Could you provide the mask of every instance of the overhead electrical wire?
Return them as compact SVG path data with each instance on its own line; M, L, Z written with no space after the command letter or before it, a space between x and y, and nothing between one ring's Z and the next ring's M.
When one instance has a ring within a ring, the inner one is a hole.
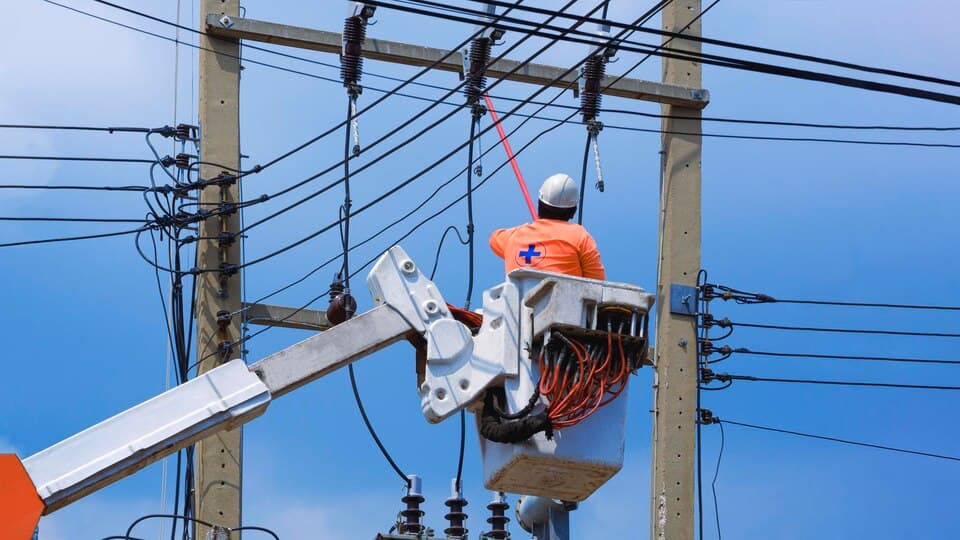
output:
M761 351L745 348L733 348L731 352L735 354L740 354L792 358L830 359L875 361L909 363L938 364L945 365L960 365L960 360L952 360L920 358L877 356L849 355L802 353L781 352L773 351Z
M721 419L719 421L720 425L726 424L753 429L827 441L900 453L928 457L950 461L960 462L960 457L923 451L907 449L890 446L851 440L784 429L729 420Z
M853 70L955 87L960 87L960 82L951 80L890 69L867 66L860 64L793 52L710 38L702 36L683 35L679 32L643 27L638 27L633 30L663 37L682 38L689 41L752 52ZM629 28L625 24L614 21L571 15L561 15L562 18L607 25L616 28ZM517 10L533 14L549 13L549 10L532 6L518 6ZM470 0L475 3L480 2L497 6L506 4L505 2L494 0ZM437 5L437 3L424 0L405 0L425 5ZM524 23L524 20L505 16L504 21ZM455 7L465 13L472 11Z
M793 331L802 331L836 333L846 333L880 335L914 336L929 337L960 338L960 333L925 332L887 330L863 329L836 328L824 327L810 327L753 323L747 323L736 321L725 320L718 323L718 326L725 327L746 327L764 329L771 329Z
M422 69L416 74L390 92L382 96L364 109L357 112L357 117L372 109L381 103L395 92L400 90L431 70L451 56L457 53L461 48L487 28L497 23L525 0L518 0L502 13L490 18L489 22L480 25L482 28L473 33L470 37L451 49L449 53ZM256 172L261 171L309 146L343 126L342 123L269 161L262 165L258 166ZM184 26L176 25L176 23L104 0L93 0L96 2L102 4L164 24L170 25L196 33L201 34L205 33L195 29ZM270 53L276 53L268 49L248 45L247 47ZM557 15L551 15L549 20L553 20ZM43 0L52 3L52 0Z
M0 184L0 189L15 189L38 190L69 190L92 191L124 191L139 192L150 191L152 188L145 186L95 186L73 185L42 185L20 184Z
M25 129L48 130L85 131L116 133L124 132L143 133L150 132L152 128L134 127L111 127L89 126L63 125L22 124L0 124L0 129Z
M618 41L616 45L619 50L630 52L651 53L657 56L695 62L753 72L825 83L951 104L960 104L960 96L930 91L923 89L829 74L698 52L678 50L665 47L656 48L648 44L634 44ZM427 16L465 23L471 23L471 18L448 15L380 0L369 0L369 4ZM554 33L501 24L497 25L505 30L534 35L541 37L561 39L573 43L592 44L594 36L581 32L587 38L579 38L568 35L575 32L566 32L560 35ZM462 13L475 15L480 12L464 9ZM435 3L418 0L417 3L427 5ZM548 27L547 30L557 30L557 27Z
M131 163L150 164L155 160L135 158L90 157L64 156L47 156L25 155L0 155L0 159L15 160L35 160L58 161L96 162L107 163Z
M717 299L725 301L733 301L739 304L754 304L777 303L802 304L848 307L883 308L926 310L960 311L960 306L920 304L886 303L805 299L786 299L773 297L767 294L748 291L734 288L724 285L709 283L701 286L702 293L708 300Z
M65 242L72 241L94 239L128 235L142 233L152 228L149 226L128 230L114 232L95 234L41 239L12 242L0 243L0 248L14 247L18 246Z
M724 118L704 116L701 120L707 122L717 122L741 124L852 130L930 131L939 132L960 131L960 126L901 126L879 125L853 125ZM824 143L890 146L944 148L954 148L958 145L901 141L880 141L827 138L758 136L706 133L700 133L702 137L747 140ZM49 0L44 1L99 20L168 41L177 41L172 38L127 25ZM338 84L336 79L258 61L248 58L243 58L246 63L257 65ZM438 102L460 108L461 104L438 100L422 96L366 86L367 90L423 101ZM618 109L605 109L605 112L663 119L666 118L683 119L687 117L672 115L665 115ZM263 48L256 47L258 50L332 68L338 68L334 65ZM606 129L654 133L663 133L659 130L609 124L605 124ZM409 84L445 90L449 89L438 85L409 81ZM403 82L400 78L370 73L371 76ZM577 106L558 104L551 104L552 107L579 110ZM194 44L182 42L179 43L200 50L210 50ZM499 99L509 101L521 101L518 99L505 96L493 96ZM536 117L541 120L554 121L558 119L545 117ZM538 101L529 101L530 105L539 105ZM328 135L338 128L334 128L323 134ZM516 115L523 117L523 113L517 112ZM249 48L254 46L244 45Z
M69 217L18 217L2 216L0 221L46 222L69 222L102 223L146 223L148 220L140 219L104 218L91 218Z
M823 380L815 379L795 379L775 378L723 373L714 375L715 380L724 381L739 381L805 384L822 385L827 385L905 389L935 390L960 391L960 386L936 385L910 384L876 382L854 381Z

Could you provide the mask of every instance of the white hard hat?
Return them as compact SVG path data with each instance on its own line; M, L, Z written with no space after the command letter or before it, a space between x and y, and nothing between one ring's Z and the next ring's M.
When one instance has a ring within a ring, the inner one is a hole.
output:
M577 207L578 203L578 186L576 181L566 174L559 173L551 176L545 180L540 189L539 194L539 200L546 204L556 208L568 209Z

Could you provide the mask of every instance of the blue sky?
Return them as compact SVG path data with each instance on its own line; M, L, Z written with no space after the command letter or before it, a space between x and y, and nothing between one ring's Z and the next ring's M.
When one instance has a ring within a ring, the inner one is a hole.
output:
M960 305L955 283L958 181L956 150L704 138L703 163L703 263L712 281L783 297ZM0 251L0 294L7 369L0 395L0 448L28 456L164 389L166 338L153 269L139 258L129 237L7 249ZM717 487L722 529L726 538L952 538L960 535L952 504L960 469L953 463L728 427ZM176 93L178 122L195 118L195 52L181 46L175 85L173 44L32 0L10 5L0 43L10 53L0 63L0 123L158 126L172 123ZM401 484L377 452L355 411L346 373L336 373L272 404L267 414L245 427L245 522L272 527L285 538L369 539L388 528L400 506ZM704 19L704 35L955 79L956 5L942 0L894 1L722 0ZM742 383L704 396L704 405L721 418L960 456L960 441L949 428L959 398L953 392ZM706 115L737 118L896 125L960 125L960 114L954 106L706 66L703 79L713 98ZM655 289L658 136L607 129L600 136L607 192L588 190L585 223L600 245L610 278ZM425 477L427 524L442 530L443 500L456 467L457 422L427 425L418 409L411 349L402 343L356 364L369 415L402 469ZM342 120L345 98L341 85L248 64L242 82L242 147L252 163L264 162ZM632 381L625 469L572 516L577 538L647 536L649 508L651 372L645 369ZM161 510L161 466L156 465L41 520L41 538L60 540L120 534L136 516ZM775 305L737 306L716 302L711 311L734 321L957 332L956 314ZM838 336L738 329L729 344L760 350L958 359L955 339ZM756 358L741 355L718 365L718 371L761 376L956 385L956 367ZM0 192L0 215L141 217L146 210L138 194L26 192ZM1 154L149 157L139 135L0 130ZM467 136L468 114L464 113L353 180L355 204L363 204L460 143ZM481 290L502 280L502 263L485 249L490 230L524 221L527 212L508 168L476 193L478 245L476 304ZM147 183L145 166L0 161L3 183L119 185ZM335 220L342 195L337 189L253 231L246 245L248 258L263 255ZM339 251L334 231L251 269L246 274L246 297L255 298L288 283ZM579 173L584 128L569 124L536 142L519 160L532 189L553 172ZM273 192L337 161L343 146L339 134L246 181L246 196ZM458 44L471 28L381 10L368 35L441 47ZM360 240L407 211L463 166L462 154L354 221L351 235ZM246 1L248 17L339 31L346 8L341 1L303 2ZM707 123L704 132L960 143L958 134L849 133ZM470 531L483 531L490 493L482 489L476 435L468 431L466 482ZM461 204L419 230L402 245L422 266L431 263L442 229L466 222ZM423 106L423 102L396 97L360 119L361 139L369 142ZM0 242L117 230L117 226L3 223ZM436 281L449 301L463 303L466 253L448 238ZM333 269L325 269L270 301L297 306L326 290ZM277 329L249 342L249 359L254 360L306 337L307 332ZM72 6L169 36L173 30L84 0L63 0ZM364 85L388 89L394 84L371 74L410 77L414 70L367 61ZM247 57L337 79L338 70L246 51ZM566 66L585 54L582 45L554 46L536 61ZM405 222L350 257L356 264L374 256L414 223ZM704 431L704 477L712 478L720 438L716 427ZM648 3L612 0L611 17L633 21ZM442 191L418 216L427 216L461 194L462 179ZM130 2L125 4L173 20L177 2ZM658 120L601 114L606 123L657 129ZM655 104L606 98L604 106L657 113ZM512 138L515 149L551 124L534 120ZM246 211L252 221L295 199L295 194ZM534 88L511 82L497 87L496 95L526 97ZM632 75L656 81L661 65L653 58ZM457 83L455 74L437 72L423 80L448 87ZM196 2L182 1L183 23L196 25ZM706 484L707 537L714 538L712 501ZM618 73L636 60L626 52L608 71ZM483 161L488 172L502 161L498 149ZM292 51L334 65L334 56ZM526 44L511 56L524 59L536 46ZM139 529L145 538L157 537L159 525ZM361 107L379 95L369 87L361 98ZM357 280L361 310L371 303ZM415 93L435 98L437 90L420 88ZM559 103L577 104L569 92Z

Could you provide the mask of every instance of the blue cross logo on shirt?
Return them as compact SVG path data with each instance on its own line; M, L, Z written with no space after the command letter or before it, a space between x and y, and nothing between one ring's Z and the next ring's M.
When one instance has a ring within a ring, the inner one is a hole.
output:
M543 255L541 252L536 251L534 244L530 244L527 250L523 250L519 252L519 256L524 258L527 265L531 264L533 258Z

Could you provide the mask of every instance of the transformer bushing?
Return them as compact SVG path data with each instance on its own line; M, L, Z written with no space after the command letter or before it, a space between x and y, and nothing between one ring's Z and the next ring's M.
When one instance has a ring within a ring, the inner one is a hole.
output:
M403 518L403 522L399 525L398 530L400 534L419 534L423 532L425 526L421 523L421 519L424 513L419 507L425 500L421 492L421 485L422 481L420 477L416 475L407 475L410 482L407 493L401 500L407 507L399 513Z
M449 507L450 511L443 517L449 521L450 526L444 530L445 534L450 538L466 538L468 530L464 525L468 514L463 512L463 508L469 503L462 497L462 491L457 484L457 479L451 480L451 496L445 501L445 505Z
M483 533L482 537L494 540L509 540L510 534L506 529L506 525L510 520L506 515L506 511L509 507L502 492L498 492L491 503L486 506L491 511L491 515L487 520L491 527L490 531Z

